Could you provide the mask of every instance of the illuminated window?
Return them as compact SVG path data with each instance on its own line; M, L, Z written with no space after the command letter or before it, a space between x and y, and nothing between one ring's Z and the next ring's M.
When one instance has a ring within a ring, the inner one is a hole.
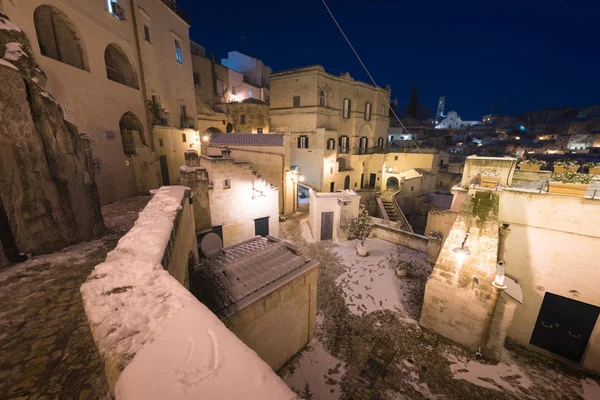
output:
M231 188L231 183L230 179L226 179L224 180L223 181L223 189L227 189Z
M251 91L249 91L249 97L252 97L253 96L253 92Z
M349 151L349 137L344 135L339 137L339 144L338 142L339 149L339 153L348 153Z
M176 55L176 59L178 63L182 64L183 62L182 52L181 47L179 40L175 39L174 44L175 42Z
M298 137L298 148L303 149L307 149L308 147L308 136L304 135Z
M295 108L299 108L300 106L300 96L294 96L293 99L293 107Z
M368 102L366 103L365 104L365 109L364 120L369 121L371 120L371 117L372 103Z
M121 20L125 20L125 12L122 6L120 5L118 0L107 0L107 9L112 15Z
M349 119L350 117L351 104L351 100L347 98L344 98L343 109L343 118L345 119Z
M335 140L333 139L328 139L327 142L327 150L334 150L335 148Z

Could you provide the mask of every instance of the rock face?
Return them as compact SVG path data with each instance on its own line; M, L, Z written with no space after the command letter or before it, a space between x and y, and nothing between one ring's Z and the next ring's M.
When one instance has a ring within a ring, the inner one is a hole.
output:
M19 252L38 254L52 252L71 244L88 240L102 232L104 227L91 156L89 141L81 136L75 126L64 120L63 109L44 89L47 78L37 65L27 36L4 15L0 14L0 117L0 215L0 238L4 255L0 257L0 265L8 259L13 262L18 261Z

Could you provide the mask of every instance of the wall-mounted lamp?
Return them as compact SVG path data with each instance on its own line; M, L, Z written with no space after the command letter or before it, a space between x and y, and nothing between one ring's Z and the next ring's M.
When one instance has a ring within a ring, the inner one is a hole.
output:
M203 136L203 141L208 142L210 138L211 137L207 134Z
M305 178L303 175L300 175L298 179L299 179L300 182L304 182Z
M493 286L499 289L506 289L507 287L504 283L505 278L505 274L504 261L498 261L496 271L496 277L494 281L492 284Z
M253 188L253 194L252 199L256 199L258 197L266 197L266 196L263 191L261 191L257 189ZM258 196L254 193L254 192L258 192Z
M454 248L453 251L455 252L457 259L461 262L469 255L471 254L470 250L466 245L467 240L470 235L470 232L466 232L465 238L464 239L461 245L461 247Z

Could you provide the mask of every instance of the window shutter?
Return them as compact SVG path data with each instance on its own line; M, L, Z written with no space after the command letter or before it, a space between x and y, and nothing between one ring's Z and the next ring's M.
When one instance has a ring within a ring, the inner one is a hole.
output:
M297 140L297 148L301 148L301 137L299 136Z
M307 135L305 138L305 148L309 148L309 139Z

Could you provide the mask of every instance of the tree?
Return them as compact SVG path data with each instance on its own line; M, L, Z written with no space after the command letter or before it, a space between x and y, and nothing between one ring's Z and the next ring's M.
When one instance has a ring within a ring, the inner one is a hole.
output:
M416 82L413 87L410 100L407 108L407 112L410 116L412 118L417 118L418 104L418 93Z
M360 240L362 246L364 246L365 241L371 232L374 226L370 222L370 218L366 209L362 209L357 218L353 219L350 226L350 233L355 237Z
M304 390L301 395L301 398L304 400L313 400L314 398L314 396L310 388L310 386L307 381L304 388Z

